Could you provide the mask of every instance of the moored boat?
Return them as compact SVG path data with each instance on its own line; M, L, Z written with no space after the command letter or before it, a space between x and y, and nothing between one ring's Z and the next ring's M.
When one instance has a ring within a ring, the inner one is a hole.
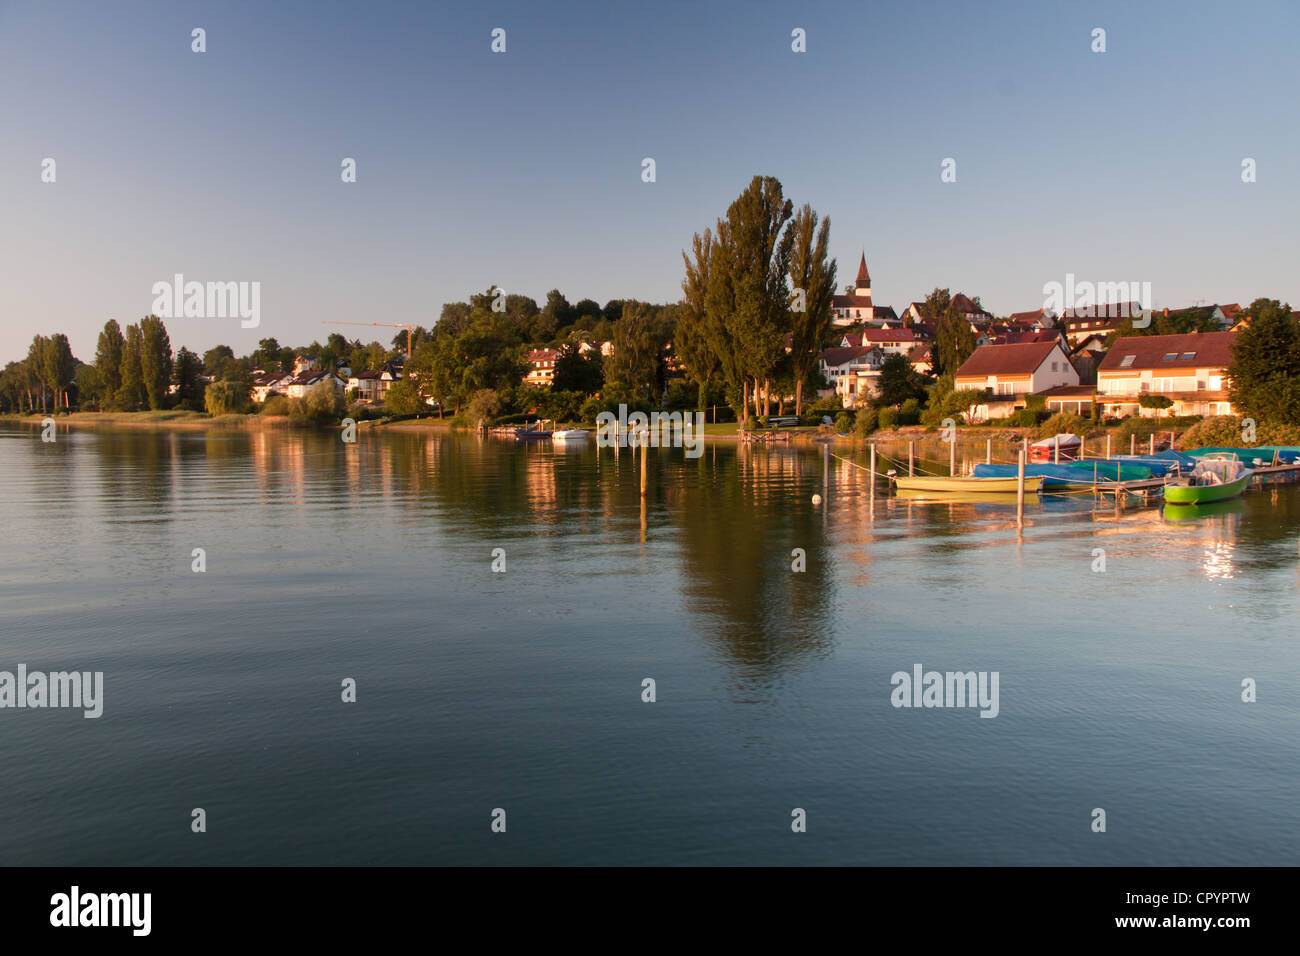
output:
M587 438L590 434L589 430L578 428L572 429L559 429L552 432L551 437L553 441L564 441L579 440Z
M1017 493L1018 477L917 476L913 477L898 477L893 480L900 491L915 492L926 492L942 494L970 494L991 493L996 494ZM1043 480L1041 476L1027 476L1024 480L1025 492L1038 492Z
M1254 473L1251 469L1246 468L1235 454L1221 453L1216 456L1208 456L1201 459L1190 475L1168 481L1165 486L1165 501L1173 505L1203 504L1231 499L1243 493Z
M1055 462L1058 457L1062 460L1072 460L1077 458L1082 445L1082 439L1078 436L1071 433L1061 433L1054 436L1032 443L1029 447L1029 461L1036 463L1046 463Z

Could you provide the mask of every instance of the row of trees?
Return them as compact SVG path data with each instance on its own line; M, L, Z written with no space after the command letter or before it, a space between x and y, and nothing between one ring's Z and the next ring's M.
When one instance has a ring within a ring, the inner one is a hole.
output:
M830 219L821 217L807 204L796 213L777 178L756 176L712 228L693 235L690 253L683 252L685 271L681 319L674 343L677 357L703 393L716 379L724 383L729 401L742 418L752 402L756 415L764 415L773 379L790 378L796 398L796 414L801 410L804 385L816 371L818 353L829 330L837 267L829 255ZM792 351L786 354L783 342L788 334L792 339Z

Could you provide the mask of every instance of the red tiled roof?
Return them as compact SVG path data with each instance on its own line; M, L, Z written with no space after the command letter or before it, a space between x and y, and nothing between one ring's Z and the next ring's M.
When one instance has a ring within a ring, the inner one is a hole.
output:
M826 349L820 353L821 360L828 366L833 367L843 365L854 359L875 351L874 347L868 346L866 347L845 347Z
M1052 351L1057 347L1056 341L1049 342L980 346L956 372L956 377L1023 374L1030 374L1037 369Z
M961 293L958 293L950 299L951 304L959 313L966 314L989 314L984 310L976 306L970 298Z
M1087 385L1059 385L1045 390L1037 394L1049 397L1067 397L1074 398L1091 397L1096 391L1095 386Z
M1050 318L1046 313L1046 309L1041 309L1030 311L1013 313L1008 316L1008 323L1015 325L1025 325L1032 324L1042 321L1051 322Z
M1098 371L1119 371L1209 367L1214 368L1226 368L1232 361L1231 346L1237 335L1232 332L1190 333L1177 335L1133 336L1118 339L1098 366ZM1133 356L1133 360L1126 365L1122 364L1127 356ZM1167 360L1164 356L1173 354L1176 358Z

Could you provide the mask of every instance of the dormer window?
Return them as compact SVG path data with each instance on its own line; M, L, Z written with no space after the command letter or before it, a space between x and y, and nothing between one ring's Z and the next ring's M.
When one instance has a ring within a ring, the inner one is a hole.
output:
M1195 359L1197 352L1184 352L1182 355L1182 359L1185 361L1189 361Z
M1164 354L1164 361L1175 361L1178 357L1178 352L1172 352Z
M1136 355L1125 355L1118 367L1125 368L1131 368L1136 358Z

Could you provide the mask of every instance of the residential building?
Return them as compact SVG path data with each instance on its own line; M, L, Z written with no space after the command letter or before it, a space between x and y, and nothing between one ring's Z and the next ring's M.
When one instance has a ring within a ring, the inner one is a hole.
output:
M1066 338L1072 345L1089 335L1098 334L1107 335L1120 327L1126 320L1140 316L1142 312L1142 305L1134 300L1121 303L1113 303L1074 309L1067 309L1061 317L1065 325Z
M854 407L874 392L874 383L885 357L884 350L873 346L829 348L820 353L820 370L824 378L832 385L835 394L840 396L844 407Z
M1040 393L1044 398L1047 411L1054 414L1059 412L1068 411L1083 417L1092 417L1093 403L1096 392L1092 385L1083 384L1078 386L1065 385L1052 387Z
M974 326L981 326L992 321L992 314L975 304L973 300L961 292L951 297L950 304L959 314Z
M1028 395L1042 392L1059 385L1079 385L1079 376L1059 341L1001 345L988 345L978 348L954 374L954 389L985 389L990 396L972 412L974 421L1005 417L1017 408L1026 406Z
M1008 316L1006 324L1017 329L1027 331L1054 329L1056 317L1052 310L1041 308L1037 310L1013 313Z
M553 382L555 373L555 364L560 355L559 350L548 348L531 350L526 357L530 367L524 379L524 383L531 386L548 386Z
M1104 416L1123 417L1136 414L1151 418L1161 414L1186 415L1231 415L1233 411L1228 395L1231 347L1237 333L1225 332L1123 337L1117 340L1097 368L1097 392ZM1143 394L1163 396L1173 402L1168 411L1141 407L1140 398Z
M327 383L339 388L343 387L342 381L332 373L322 369L308 369L294 376L284 387L284 393L291 398L303 398L308 390L322 383Z
M262 405L274 394L285 394L285 390L294 378L293 374L285 372L268 372L261 370L256 370L252 375L252 384L251 391L254 402Z
M903 327L894 329L868 328L858 332L847 333L841 338L840 348L878 347L888 354L908 354L921 340L911 328Z

